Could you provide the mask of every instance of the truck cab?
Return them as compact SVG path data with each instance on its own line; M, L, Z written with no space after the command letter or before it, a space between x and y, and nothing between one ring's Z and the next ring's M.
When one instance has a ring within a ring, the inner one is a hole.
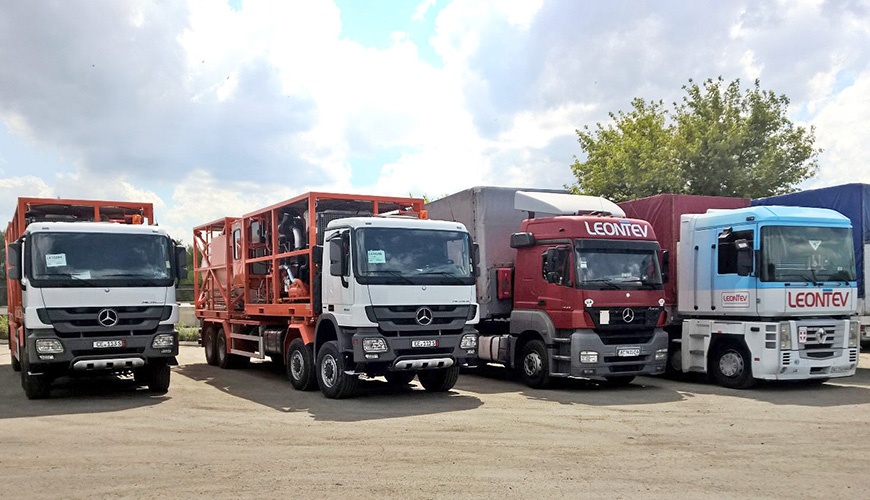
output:
M32 399L48 397L52 380L60 376L92 373L129 372L156 393L166 392L169 384L169 364L174 363L178 348L178 336L174 326L178 317L175 289L176 280L186 274L186 256L184 247L177 247L162 228L138 223L42 221L35 218L20 224L10 224L11 232L7 231L7 253L10 285L10 344L14 368L22 371L22 382L26 395ZM67 211L62 200L49 200L58 211Z
M834 211L825 209L773 206L758 206L733 210L712 210L704 214L682 214L678 248L679 284L678 312L683 319L681 347L678 358L682 371L709 373L722 385L737 388L749 388L757 380L818 380L855 375L858 359L858 321L852 316L856 308L857 288L851 224L847 218Z
M353 217L331 221L326 229L323 248L322 293L323 310L316 327L317 372L321 388L341 393L356 374L384 375L390 378L412 378L416 372L425 388L452 387L458 377L459 367L476 359L477 334L474 325L478 321L474 287L475 279L470 238L464 225L453 222L399 218Z

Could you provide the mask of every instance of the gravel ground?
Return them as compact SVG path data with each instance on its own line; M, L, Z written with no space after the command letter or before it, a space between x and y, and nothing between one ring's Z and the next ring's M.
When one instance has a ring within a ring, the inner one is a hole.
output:
M268 363L256 363L245 369L226 371L205 364L201 348L183 345L168 394L154 397L123 379L111 378L60 381L49 400L26 401L6 345L0 345L0 463L4 471L6 497L47 498L276 498L280 495L302 498L530 498L870 498L870 476L866 473L870 452L870 369L860 368L857 376L822 385L768 384L750 391L734 391L699 382L641 378L626 388L605 389L589 382L571 381L551 390L532 390L516 382L503 369L491 367L480 374L463 374L453 392L427 394L416 382L405 388L390 388L381 378L365 382L357 398L339 401L324 399L319 392L298 392ZM870 354L861 354L861 366L870 366Z

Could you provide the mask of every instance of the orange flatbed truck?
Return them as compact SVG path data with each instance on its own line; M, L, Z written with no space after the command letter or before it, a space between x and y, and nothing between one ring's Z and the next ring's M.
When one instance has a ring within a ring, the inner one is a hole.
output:
M457 381L460 366L475 362L477 345L473 250L468 232L461 223L427 220L423 199L310 192L239 217L225 217L194 228L195 309L207 362L225 369L256 359L269 359L284 367L292 386L300 391L318 388L330 399L352 396L360 376L383 376L392 384L408 384L417 376L422 386L429 391L448 391Z

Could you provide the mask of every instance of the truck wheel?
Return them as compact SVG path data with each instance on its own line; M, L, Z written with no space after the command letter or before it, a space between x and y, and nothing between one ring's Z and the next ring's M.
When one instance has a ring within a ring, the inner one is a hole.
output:
M427 391L434 392L444 392L453 388L457 381L459 376L459 366L455 365L448 368L432 370L423 370L418 373L418 378L421 384Z
M529 387L536 388L545 388L549 386L551 381L549 373L549 362L545 344L540 340L531 340L525 344L522 350L519 367L519 373L522 379Z
M206 328L203 334L203 345L207 364L213 366L218 366L216 342L216 336L214 328L210 326L211 327Z
M305 345L301 338L292 340L289 346L288 357L286 365L286 374L293 387L298 390L303 391L314 390L317 386L317 377L315 373L314 367L313 344Z
M351 396L355 390L359 380L356 375L349 375L345 373L345 365L344 358L339 351L336 341L330 341L323 344L318 353L316 367L318 381L321 392L328 398L333 399L342 399Z
M227 369L231 368L230 356L227 350L227 343L225 333L223 328L219 328L216 333L215 338L215 359L216 365L223 369Z
M147 365L145 376L146 382L150 392L154 394L165 394L168 390L170 383L170 368L168 364L164 362L155 362L157 363Z
M730 388L737 389L747 389L751 387L755 384L755 380L752 375L750 358L743 347L732 343L726 343L716 349L714 358L712 360L712 371L714 378L719 385Z
M682 374L682 359L681 344L673 343L669 345L667 361L665 372L665 376L669 378L679 378Z
M615 376L605 377L605 385L609 387L621 387L629 385L635 378L635 376L631 375L629 376Z
M410 384L414 378L418 374L413 370L408 371L393 371L387 372L384 376L388 384L394 386L402 386Z
M21 369L21 376L22 386L25 392L27 398L31 400L47 398L50 394L51 378L44 374L38 375L29 374L29 363L25 354L23 358Z

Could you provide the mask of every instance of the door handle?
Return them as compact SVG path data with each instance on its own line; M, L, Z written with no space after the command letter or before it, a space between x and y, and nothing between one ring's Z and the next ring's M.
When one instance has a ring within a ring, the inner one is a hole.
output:
M545 306L546 304L546 300L542 299L539 299L537 303L537 305L541 306Z

